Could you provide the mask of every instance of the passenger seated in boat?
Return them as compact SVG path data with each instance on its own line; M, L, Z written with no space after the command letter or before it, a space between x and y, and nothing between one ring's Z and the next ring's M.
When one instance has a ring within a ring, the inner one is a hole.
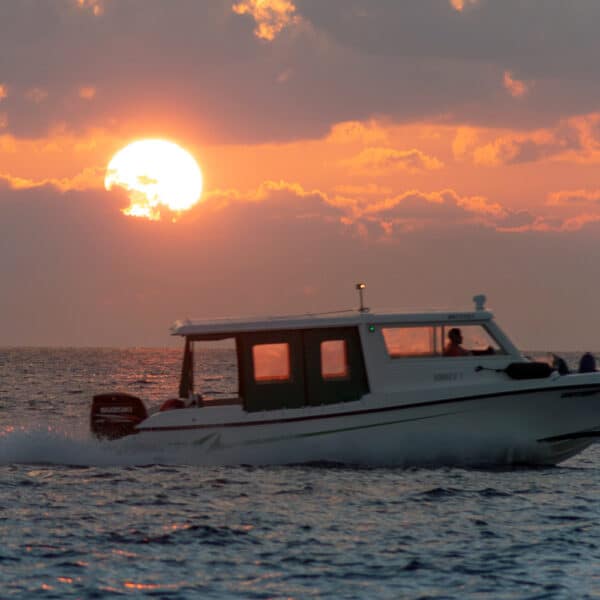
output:
M592 372L596 371L596 361L594 356L591 353L587 352L583 354L580 360L578 372L581 373L585 373Z
M448 342L445 348L444 352L444 356L448 356L453 357L470 355L470 352L462 347L463 338L460 328L451 328L448 333Z
M569 368L565 360L561 357L555 354L552 355L553 359L552 366L561 375L567 375L570 373Z

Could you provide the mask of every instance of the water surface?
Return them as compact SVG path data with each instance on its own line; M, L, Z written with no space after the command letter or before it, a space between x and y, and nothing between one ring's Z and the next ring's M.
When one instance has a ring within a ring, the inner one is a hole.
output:
M160 465L153 454L120 455L88 435L88 406L92 394L121 388L156 402L176 394L181 354L180 350L0 349L0 598L112 598L116 596L171 598L458 598L468 596L486 598L590 598L600 596L600 448L593 447L558 468L502 470L361 468L330 465L282 467L207 467L173 461L163 454ZM232 384L231 354L221 349L207 358L201 378L214 394L225 393Z

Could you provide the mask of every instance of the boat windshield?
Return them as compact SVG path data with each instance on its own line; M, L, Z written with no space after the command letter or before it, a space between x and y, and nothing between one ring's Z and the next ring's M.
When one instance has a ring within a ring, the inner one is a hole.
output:
M483 325L463 325L453 329L459 329L462 337L462 347L472 354L500 354L505 353L502 347L488 331ZM444 343L444 347L447 347L450 331L454 327L442 326Z

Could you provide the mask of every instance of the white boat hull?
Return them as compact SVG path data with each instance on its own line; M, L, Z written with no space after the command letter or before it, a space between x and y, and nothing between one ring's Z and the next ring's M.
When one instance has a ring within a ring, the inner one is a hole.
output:
M559 386L507 391L464 398L431 400L420 404L398 403L398 396L369 396L357 402L308 409L245 413L239 407L187 409L155 415L141 424L139 433L122 441L129 447L184 451L188 461L205 464L284 464L323 461L370 465L551 465L560 463L589 446L594 440L594 431L600 431L600 387L594 376L595 385Z

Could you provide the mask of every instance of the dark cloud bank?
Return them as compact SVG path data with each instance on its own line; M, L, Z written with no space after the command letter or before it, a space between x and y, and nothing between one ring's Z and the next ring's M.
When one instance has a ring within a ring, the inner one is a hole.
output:
M224 207L222 198L206 202L176 223L148 221L122 217L117 210L127 202L117 194L70 192L64 195L49 187L17 191L0 184L0 277L4 285L0 301L4 345L161 345L169 342L167 328L175 318L220 316L231 314L269 314L348 308L355 305L353 282L366 279L370 304L382 307L469 306L472 294L484 291L509 319L504 321L520 342L557 348L579 338L592 346L596 340L586 317L594 312L598 286L592 267L600 260L596 224L574 235L558 233L502 233L484 225L469 224L398 234L392 239L366 240L360 228L340 224L338 210L324 206L318 196L299 197L290 191L279 191L258 202L241 199ZM572 314L564 315L564 306L574 307Z
M600 53L600 39L596 31L600 13L600 3L593 1L532 0L528 2L482 0L458 13L446 0L420 0L416 2L337 0L297 0L297 23L282 30L272 42L256 39L253 19L233 13L231 1L104 0L102 15L78 6L75 0L1 2L0 7L0 82L9 91L0 108L7 113L9 130L19 136L35 136L59 125L75 130L89 126L134 129L151 121L158 132L167 129L200 136L205 140L257 141L318 137L336 122L384 114L398 121L421 118L528 127L547 125L565 115L598 110L597 57ZM501 81L505 70L536 84L529 95L516 101L505 90ZM81 86L95 87L94 98L80 98Z

